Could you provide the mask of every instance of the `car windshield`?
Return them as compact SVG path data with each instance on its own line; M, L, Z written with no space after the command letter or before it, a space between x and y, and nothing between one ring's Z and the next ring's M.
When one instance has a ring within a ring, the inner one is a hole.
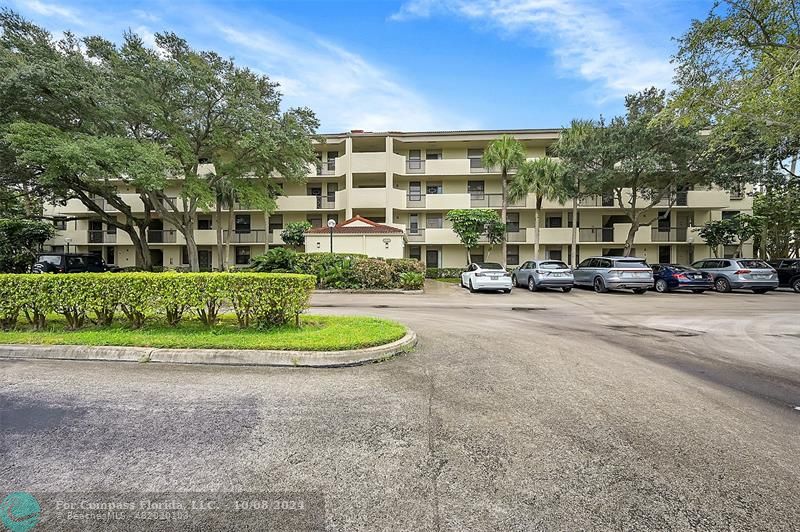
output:
M58 255L42 255L38 257L38 262L42 263L46 263L58 266L62 264L62 256Z
M569 267L565 263L558 261L554 261L552 262L543 262L539 264L539 268L544 269L566 269Z
M484 262L478 262L480 263L476 263L478 267L482 269L499 270L503 270L503 266L498 263Z
M615 260L615 267L636 268L641 268L650 269L644 262L637 260Z
M691 267L680 265L670 265L669 267L674 270L677 271L682 272L691 271L695 271L695 269Z
M771 267L763 261L759 260L738 260L739 265L743 268L752 269L771 269Z

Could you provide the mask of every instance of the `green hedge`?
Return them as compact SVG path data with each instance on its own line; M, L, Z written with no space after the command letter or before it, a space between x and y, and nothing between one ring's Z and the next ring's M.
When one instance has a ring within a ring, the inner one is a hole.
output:
M255 271L268 272L284 271L316 275L318 287L341 289L384 289L413 287L418 290L422 284L418 279L422 278L425 271L424 265L416 259L389 259L371 258L361 254L323 253L298 253L287 248L273 248L263 255L254 258L250 267Z
M221 309L228 307L233 308L241 327L282 325L293 321L308 305L308 301L315 284L314 277L307 275L251 273L140 273L27 274L0 274L0 326L6 330L14 327L20 315L24 315L35 329L45 328L47 314L55 312L65 316L68 328L75 329L82 327L87 320L102 325L110 325L119 310L123 313L132 327L141 327L149 316L162 316L169 325L177 325L186 313L195 313L200 320L209 325L216 323Z
M458 278L464 270L463 268L427 268L425 271L425 276L430 279L445 278Z

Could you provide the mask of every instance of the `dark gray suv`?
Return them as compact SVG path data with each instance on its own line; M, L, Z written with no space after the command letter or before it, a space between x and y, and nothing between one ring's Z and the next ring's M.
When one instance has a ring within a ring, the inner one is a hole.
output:
M573 272L575 285L590 286L598 293L606 292L611 289L630 289L637 294L643 294L654 285L653 271L643 258L610 256L608 257L594 257L588 258L581 262Z

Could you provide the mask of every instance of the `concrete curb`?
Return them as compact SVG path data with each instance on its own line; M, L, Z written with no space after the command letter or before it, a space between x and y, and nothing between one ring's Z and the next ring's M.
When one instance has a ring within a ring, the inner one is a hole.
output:
M341 367L358 365L387 359L398 354L409 351L417 344L417 336L409 329L403 338L385 345L346 351L300 351L254 350L198 349L175 349L119 346L43 345L19 344L0 344L0 359L12 359L16 358L39 359L105 361L192 364L315 367Z

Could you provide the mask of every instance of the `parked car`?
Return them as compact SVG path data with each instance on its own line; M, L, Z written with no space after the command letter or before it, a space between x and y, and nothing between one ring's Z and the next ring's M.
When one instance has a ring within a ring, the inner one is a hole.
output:
M800 259L777 259L773 261L768 261L768 264L774 268L777 272L779 284L780 287L788 287L793 289L796 293L800 293Z
M653 272L644 259L633 257L623 257L612 256L608 257L591 257L583 260L573 272L575 285L592 286L596 292L601 293L616 289L630 289L636 294L642 294L654 286Z
M104 272L109 270L102 258L96 255L90 254L54 253L42 253L37 256L37 260L32 267L31 273L70 273L93 272Z
M661 293L668 292L672 290L690 290L695 293L701 293L714 288L713 281L711 275L691 267L677 264L656 264L652 266L654 281L654 287L656 291Z
M512 284L517 287L522 286L527 286L530 291L535 291L541 288L559 288L565 292L568 292L572 290L574 279L572 271L567 264L558 260L532 260L524 263L512 272Z
M511 293L512 287L511 274L506 271L501 264L488 262L477 262L469 265L467 269L461 274L461 286L469 289L471 293L479 290L501 290L505 293Z
M776 270L764 261L757 259L709 259L695 261L691 266L712 276L715 290L719 292L729 292L733 289L748 289L757 294L762 294L778 288L778 278Z

